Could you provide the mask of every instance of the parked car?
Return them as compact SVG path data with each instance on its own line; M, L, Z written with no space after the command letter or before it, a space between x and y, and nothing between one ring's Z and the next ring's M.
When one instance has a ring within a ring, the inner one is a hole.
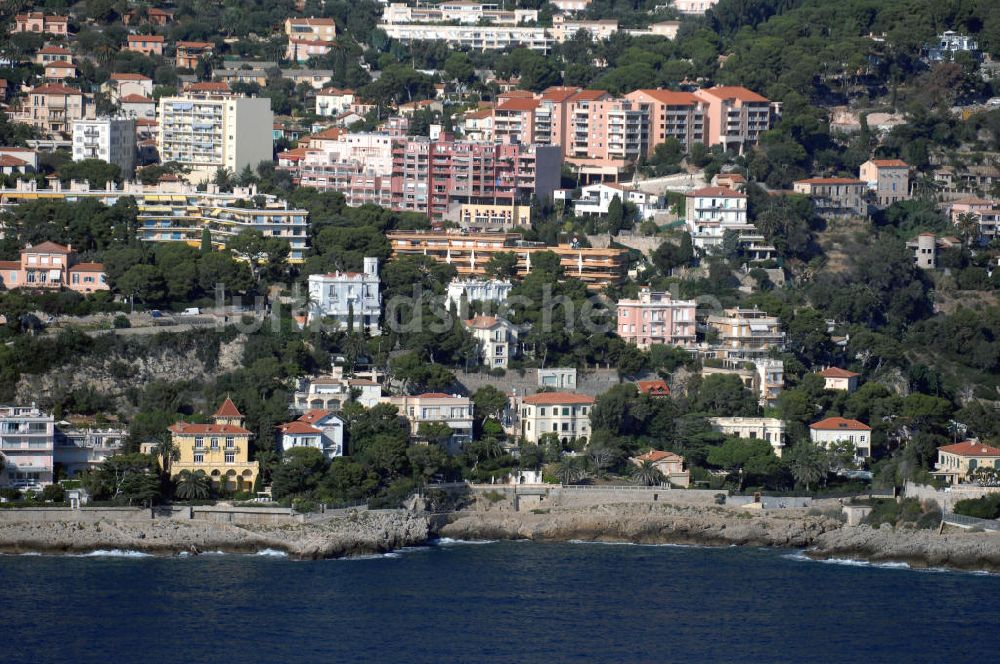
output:
M199 307L189 307L184 310L181 314L183 316L196 316L201 314Z

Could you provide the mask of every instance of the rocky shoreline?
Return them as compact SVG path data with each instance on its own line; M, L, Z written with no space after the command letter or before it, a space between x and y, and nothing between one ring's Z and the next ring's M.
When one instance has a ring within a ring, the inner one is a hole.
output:
M13 521L0 523L0 553L12 554L35 553L58 554L75 554L109 550L134 551L159 555L194 554L207 552L256 553L269 550L281 552L300 559L318 559L384 553L408 546L425 544L429 534L427 519L406 513L357 513L317 523L277 525L239 525L202 520L181 520L117 521L112 519L87 522L69 520L43 523L19 522Z
M387 553L405 547L425 545L434 539L630 542L640 544L669 544L795 548L816 559L851 559L882 563L904 563L915 568L943 568L1000 572L1000 534L881 528L847 526L831 513L792 509L761 512L713 506L657 504L615 504L581 508L556 508L525 512L503 511L470 511L428 516L405 512L356 512L343 516L285 525L244 524L240 525L204 520L154 519L147 521L103 519L96 521L0 522L0 553L77 554L113 550L169 555L217 552L246 554L273 550L300 559L319 559Z

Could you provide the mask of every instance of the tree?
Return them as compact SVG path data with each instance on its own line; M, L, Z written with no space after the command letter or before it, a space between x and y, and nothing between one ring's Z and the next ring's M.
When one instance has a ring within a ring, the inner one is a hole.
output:
M279 499L289 496L311 492L317 487L326 469L326 459L321 450L310 447L296 447L285 452L282 461L272 473L272 493L275 499Z
M607 221L609 234L615 235L624 227L624 208L620 197L616 194L609 203Z
M446 446L454 433L451 427L445 422L430 422L426 421L419 424L417 434L418 438L422 439L439 446Z
M830 467L829 457L824 449L809 442L801 442L789 448L784 455L784 459L787 463L796 483L805 487L806 491L810 491L813 484L826 477Z
M587 476L587 472L580 462L579 458L569 457L562 460L557 466L555 470L555 474L562 484L566 485L575 483L580 481Z
M266 237L259 231L252 229L247 229L242 231L228 243L228 247L234 255L238 256L249 262L255 281L259 281L261 276L261 266L284 264L290 252L288 241L275 237Z
M631 469L632 476L635 482L644 486L654 486L662 484L666 481L662 472L649 460L645 460Z
M208 498L211 493L211 480L202 469L194 472L188 469L183 469L178 475L176 482L175 496L179 499L184 500L203 500Z
M499 252L492 255L484 266L485 273L489 278L500 280L512 280L517 274L518 257L514 252Z
M484 420L492 418L498 418L508 406L508 397L504 392L491 385L485 385L477 390L472 396L476 415L480 418Z
M208 228L203 228L200 243L200 252L202 256L206 256L212 252L212 247L211 234Z
M779 464L777 459L773 454L771 444L761 439L749 439L729 438L721 446L710 448L707 458L708 463L726 470L729 474L738 476L737 490L741 491L748 476L765 476L775 471Z

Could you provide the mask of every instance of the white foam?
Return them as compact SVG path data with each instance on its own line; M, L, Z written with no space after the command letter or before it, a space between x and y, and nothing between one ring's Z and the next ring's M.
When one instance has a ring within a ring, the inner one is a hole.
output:
M964 570L939 567L914 567L904 562L887 561L883 562L876 562L859 559L839 558L813 558L800 551L794 553L786 554L781 557L792 560L828 564L853 567L861 567L883 569L900 569L914 572L927 573L968 574L979 576L995 576L995 574L984 570Z
M463 540L444 537L434 540L432 540L428 543L433 546L469 545L479 545L496 543L498 540Z
M705 546L671 543L641 543L622 541L610 541L582 540L574 539L567 542L571 544L593 545L614 546L632 546L654 548L689 548L693 549L710 548Z
M137 551L129 550L111 549L113 550L97 550L84 554L79 554L75 557L111 557L134 558L139 558L152 557L152 554Z
M288 555L286 552L274 549L267 548L259 551L254 555L260 556L283 557L287 557Z
M370 554L350 556L336 559L334 560L345 561L358 561L371 560L394 559L402 558L402 553L396 551L379 554Z

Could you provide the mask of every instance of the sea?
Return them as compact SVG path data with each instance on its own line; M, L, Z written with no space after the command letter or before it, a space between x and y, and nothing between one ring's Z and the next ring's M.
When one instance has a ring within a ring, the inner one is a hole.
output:
M995 662L1000 575L909 568L904 565L875 565L847 560L818 562L789 550L587 543L467 542L443 540L433 545L370 557L317 561L294 560L272 550L255 555L206 554L197 556L155 557L128 551L103 551L81 556L0 555L0 661L7 664L70 663L130 663L449 662L610 662L865 662Z

